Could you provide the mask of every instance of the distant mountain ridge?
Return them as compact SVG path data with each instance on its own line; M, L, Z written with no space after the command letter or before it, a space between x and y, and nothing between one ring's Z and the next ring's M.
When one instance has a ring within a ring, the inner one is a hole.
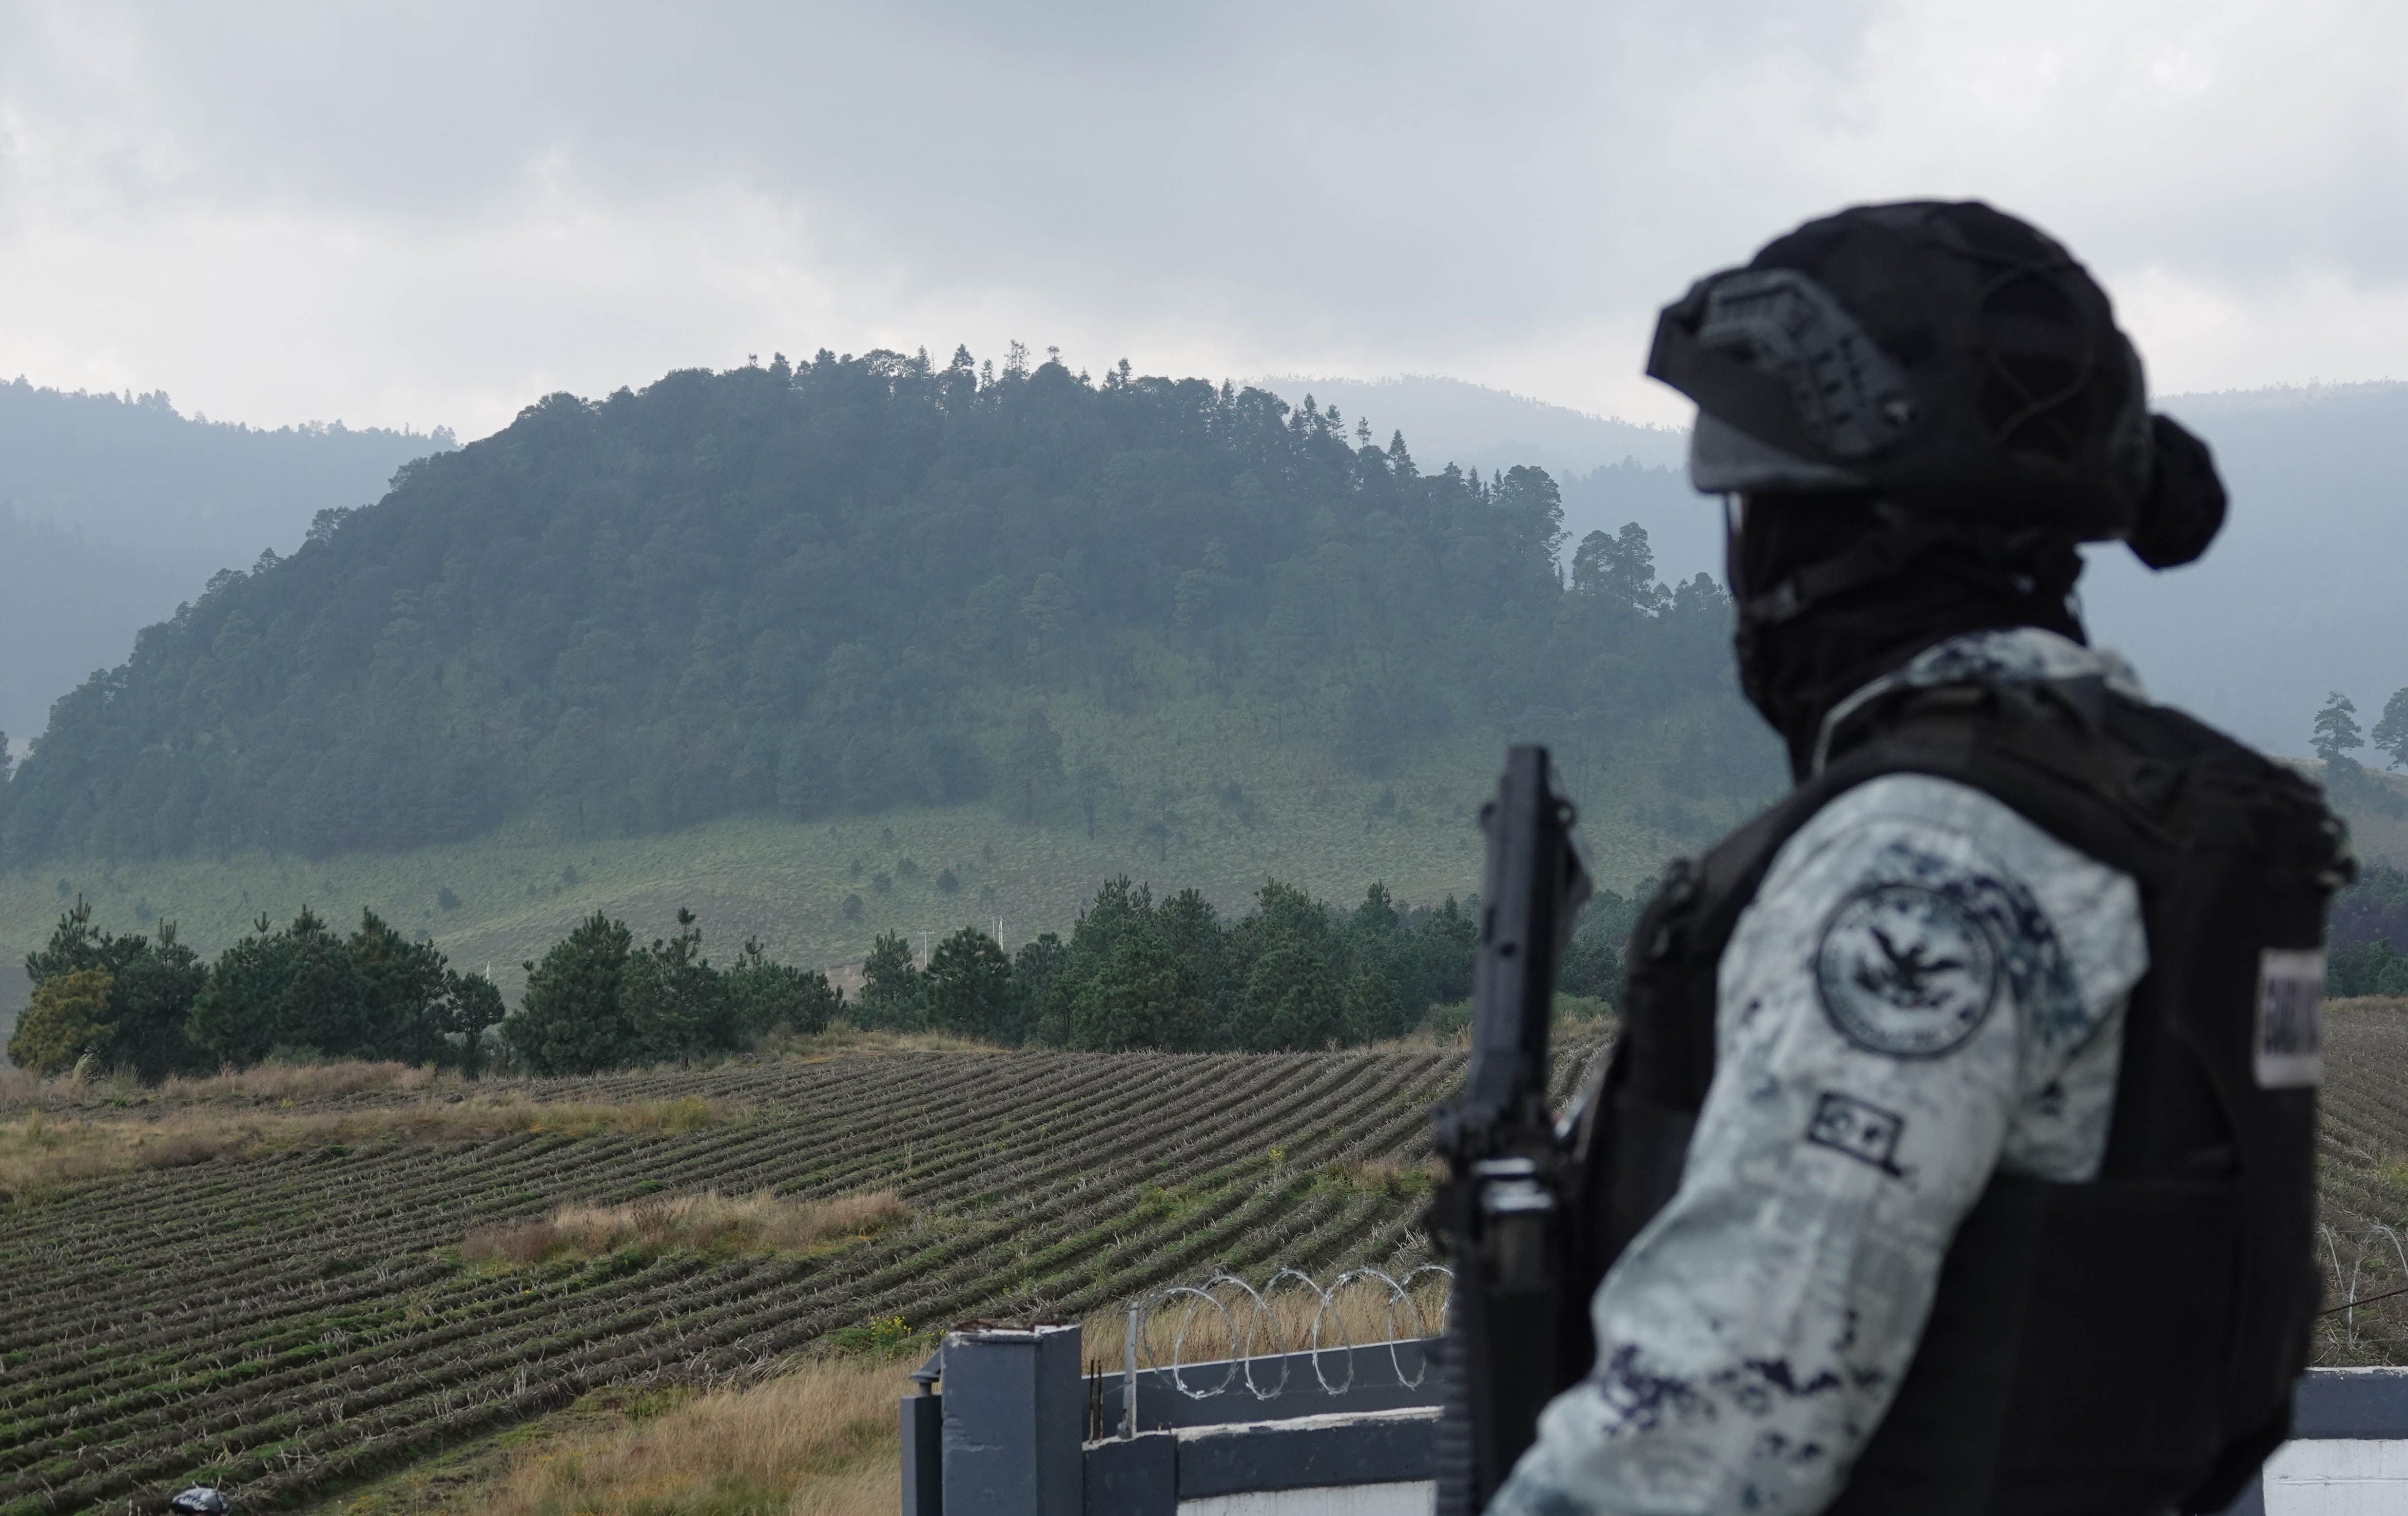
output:
M1279 377L1257 381L1297 407L1307 398L1341 408L1349 422L1367 422L1377 442L1399 428L1426 464L1451 463L1489 473L1522 463L1546 468L1561 486L1568 539L1572 544L1595 529L1613 533L1635 520L1648 532L1659 572L1675 583L1703 572L1721 577L1723 532L1719 509L1689 489L1685 475L1687 429L1643 425L1455 379L1415 375L1371 380Z
M2387 380L2158 395L2153 402L2209 440L2233 499L2226 532L2199 565L2152 575L2117 546L2094 548L2081 594L2094 638L2130 655L2154 694L2274 752L2306 752L2314 713L2331 690L2345 692L2369 717L2408 681L2408 605L2396 565L2408 562L2408 477L2399 438L2408 436L2408 382ZM1687 487L1684 430L1641 427L1448 379L1363 380L1283 379L1267 382L1297 401L1308 393L1366 418L1383 438L1387 417L1409 419L1418 452L1488 468L1527 436L1526 461L1543 463L1561 480L1567 526L1573 536L1635 521L1649 533L1658 568L1670 579L1723 571L1721 510Z
M1455 379L1422 374L1376 379L1274 376L1254 381L1297 407L1311 394L1321 406L1340 405L1349 421L1367 421L1375 442L1384 444L1392 431L1401 430L1426 462L1491 471L1518 465L1540 465L1560 479L1629 460L1643 467L1663 468L1684 462L1687 431L1630 422Z
M93 542L176 551L236 551L243 562L286 536L295 542L318 510L372 500L401 463L457 445L450 430L348 429L340 421L264 428L180 414L163 390L137 395L60 391L20 379L0 382L0 506L21 518L74 530Z
M451 434L346 428L339 422L267 430L179 415L163 392L136 395L65 392L19 379L0 382L0 731L23 741L41 733L51 704L98 668L122 663L139 628L168 616L178 602L198 596L212 571L250 565L263 550L297 548L317 511L375 500L400 464L452 446Z
M2083 593L2098 637L2130 653L2160 694L2276 751L2303 751L2313 709L2336 687L2370 710L2408 681L2408 602L2391 587L2387 565L2408 559L2408 525L2392 438L2408 431L2408 384L2386 381L2165 395L2157 404L2193 423L2214 445L2236 497L2230 527L2202 565L2150 577L2119 550L2100 551ZM164 396L82 395L38 388L0 382L0 729L22 742L41 729L51 703L95 668L122 661L135 633L197 592L212 569L249 565L265 547L289 552L318 510L376 499L394 467L446 443L449 436L310 427L262 431L178 416ZM1411 375L1389 379L1277 377L1262 384L1299 407L1307 393L1373 427L1378 441L1401 429L1425 466L1455 462L1489 475L1518 463L1542 465L1557 479L1570 538L1636 521L1649 532L1658 570L1670 582L1721 570L1721 513L1685 485L1684 430L1641 426L1455 379Z
M2121 548L2094 549L2082 593L2094 637L2128 654L2154 693L2271 751L2299 755L2308 750L2314 715L2331 690L2346 693L2371 722L2392 692L2408 684L2408 594L2402 594L2401 565L2408 564L2408 472L2402 469L2401 438L2408 436L2408 383L2384 382L2160 396L2155 405L2194 427L2212 446L2232 500L2226 529L2200 563L2152 575Z

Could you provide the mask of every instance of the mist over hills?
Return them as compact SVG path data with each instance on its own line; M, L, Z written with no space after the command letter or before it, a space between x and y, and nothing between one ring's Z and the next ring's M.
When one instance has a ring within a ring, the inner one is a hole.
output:
M1424 456L1492 472L1520 465L1542 467L1559 479L1629 460L1647 468L1667 468L1685 463L1686 430L1637 424L1455 379L1422 374L1380 379L1278 376L1256 380L1257 385L1299 407L1310 394L1325 407L1335 404L1370 431L1372 441L1384 443L1392 431L1400 430Z
M2408 597L2399 594L2396 565L2408 561L2408 480L2399 439L2408 436L2408 383L2389 382L2164 395L2154 402L2210 441L2233 500L2226 531L2200 564L2153 575L2118 546L2093 549L2082 592L2094 638L2131 656L2154 694L2276 753L2304 753L2315 708L2337 688L2370 713L2408 682ZM1426 451L1484 466L1510 453L1544 465L1560 480L1570 535L1637 522L1648 532L1659 570L1670 580L1722 571L1721 518L1714 503L1689 491L1684 475L1685 432L1639 427L1448 379L1408 379L1375 382L1286 379L1268 381L1289 398L1333 397L1379 430L1395 415Z
M400 464L452 445L450 434L346 428L340 422L266 430L179 415L163 392L125 396L44 389L21 379L0 382L0 730L22 741L41 732L52 703L93 672L123 662L138 628L165 619L179 602L197 595L214 570L251 565L265 548L287 552L298 545L317 511L376 500Z
M76 689L5 791L0 855L12 860L395 849L464 838L513 820L567 837L634 836L742 813L806 819L978 800L1094 822L1098 794L1150 795L1157 780L1064 751L1046 704L1081 700L1140 724L1208 702L1369 776L1461 733L1545 735L1678 833L1709 828L1775 780L1771 744L1733 694L1723 651L1728 603L1708 579L1661 586L1641 538L1598 539L1569 586L1556 574L1563 509L1543 470L1422 472L1406 445L1358 443L1330 408L1292 408L1267 392L1109 372L1098 385L1052 364L982 379L965 353L945 368L883 352L846 361L826 353L805 366L682 372L596 403L553 395L493 437L407 465L381 504L321 516L297 552L219 576L194 603L142 633L131 662Z
M1384 379L1273 378L1259 382L1297 407L1309 398L1339 406L1380 441L1399 428L1420 456L1493 474L1519 464L1545 468L1560 484L1569 542L1576 543L1592 531L1613 533L1635 520L1647 531L1659 570L1671 583L1723 571L1720 514L1687 487L1685 475L1686 430L1639 425L1453 379L1430 376L1407 376Z
M2408 383L2386 382L2161 397L2157 404L2209 440L2233 500L2226 529L2201 562L2153 575L2120 549L2095 551L2082 589L2095 637L2130 655L2154 694L2272 751L2298 755L2307 751L2314 715L2331 689L2348 694L2371 722L2393 691L2408 685L2408 597L2401 592L2401 565L2408 562L2408 473L2402 469L2401 437L2408 436Z
M2408 425L2408 385L2378 384L2173 396L2159 401L2211 439L2235 497L2226 536L2201 564L2163 576L2144 573L2119 548L2096 551L2083 593L2097 637L2131 654L2157 693L2277 751L2300 751L2312 712L2329 688L2346 691L2369 712L2408 678L2408 607L2392 589L2387 566L2408 550L2388 440ZM318 426L265 431L179 416L164 397L69 394L20 382L0 385L0 637L11 655L0 666L0 729L23 739L40 731L50 702L124 652L134 631L198 592L212 567L251 563L264 548L290 551L321 510L374 497L394 466L451 442L450 436ZM1558 484L1565 568L1577 540L1635 521L1647 531L1656 573L1674 584L1720 568L1720 512L1688 490L1679 465L1683 437L1455 380L1414 376L1387 381L1275 379L1266 388L1344 415L1343 432L1369 429L1375 449L1398 431L1424 464L1442 460L1492 479L1519 463L1544 466Z

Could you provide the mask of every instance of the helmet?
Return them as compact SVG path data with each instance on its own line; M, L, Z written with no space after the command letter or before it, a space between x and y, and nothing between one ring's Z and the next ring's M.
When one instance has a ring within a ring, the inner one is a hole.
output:
M2223 522L2225 496L2205 446L2167 417L2148 415L2143 368L2104 293L2065 249L2032 226L1981 203L1905 202L1853 207L1808 223L1767 245L1746 267L1710 275L1661 313L1646 371L1698 402L1690 468L1696 488L1710 493L1871 492L1931 522L2039 530L2073 540L2124 539L2154 568L2189 562L2202 552Z

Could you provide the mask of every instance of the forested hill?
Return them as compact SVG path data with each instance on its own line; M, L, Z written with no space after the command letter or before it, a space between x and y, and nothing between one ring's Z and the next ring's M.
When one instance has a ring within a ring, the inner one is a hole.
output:
M464 837L517 819L575 837L650 832L737 812L811 817L982 797L1029 814L1139 778L1084 772L1046 715L1067 698L1138 722L1164 702L1218 700L1269 715L1279 742L1321 744L1350 768L1375 775L1431 741L1513 733L1551 738L1576 763L1642 776L1675 794L1733 798L1771 785L1770 747L1728 687L1726 600L1709 579L1659 586L1641 533L1591 536L1562 582L1558 492L1543 471L1421 471L1399 436L1382 443L1338 413L1249 389L1011 364L1000 374L882 352L843 360L824 352L808 365L679 373L596 402L554 394L490 438L406 465L380 504L323 516L296 552L218 576L194 604L140 634L131 661L74 691L0 795L0 858L139 858L263 849L315 855Z

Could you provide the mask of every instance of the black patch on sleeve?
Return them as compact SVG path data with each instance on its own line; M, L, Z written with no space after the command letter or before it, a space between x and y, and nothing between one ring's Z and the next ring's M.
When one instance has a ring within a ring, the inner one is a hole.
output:
M1827 1091L1820 1094L1806 1135L1808 1143L1830 1149L1896 1177L1901 1173L1895 1157L1906 1120L1900 1115L1843 1094Z

